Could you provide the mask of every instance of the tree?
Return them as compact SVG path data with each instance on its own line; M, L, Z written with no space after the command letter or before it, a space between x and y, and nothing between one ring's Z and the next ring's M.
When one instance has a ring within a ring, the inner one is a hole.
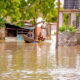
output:
M38 18L40 14L44 15L42 16L47 22L49 19L53 19L57 14L56 7L55 9L56 4L55 6L55 0L8 0L4 1L6 0L1 0L0 3L0 17L5 19L7 16L10 16L11 20L11 22L16 23L14 22L19 22L21 20L27 20L25 19L30 20L28 19L33 19L33 20Z
M56 14L57 10L55 6L56 6L55 1L57 0L46 0L48 1L42 0L41 3L40 9L42 14L43 14L43 17L45 21L49 22L50 21L51 23L51 19L55 17L57 14L57 12Z
M8 15L10 17L10 21L15 24L18 22L19 22L20 18L21 20L22 15L20 14L24 13L20 11L23 10L26 5L26 4L25 0L1 0L0 3L0 17L1 19L5 19L5 21ZM24 4L24 5L23 6L23 4Z
M54 12L52 12L57 10L55 8L55 0L28 0L27 3L28 5L26 9L26 19L32 19L32 22L36 28L37 26L37 19L40 15L41 14L42 14L42 18L46 20L44 21L48 21L48 18L50 20L53 16L54 18L53 14L54 16ZM56 14L56 13L55 11L55 16ZM36 30L35 33L36 35Z
M23 21L26 20L31 20L31 22L35 27L36 29L37 25L37 19L40 15L41 13L43 18L45 21L52 21L50 20L56 21L56 17L57 13L55 7L55 1L57 0L1 0L0 3L0 18L6 20L6 17L9 16L10 16L10 21L15 24L22 26L23 25ZM36 30L35 33L36 35Z

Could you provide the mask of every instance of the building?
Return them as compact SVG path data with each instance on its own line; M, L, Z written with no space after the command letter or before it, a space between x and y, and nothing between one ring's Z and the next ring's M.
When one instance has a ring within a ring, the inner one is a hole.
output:
M64 0L64 9L80 9L80 0Z
M5 24L6 27L5 28L1 28L0 31L0 35L1 33L0 38L1 39L3 39L7 41L12 41L23 40L23 36L21 35L25 35L28 34L29 31L31 31L34 38L34 33L35 27L31 25L27 25L27 24L23 27L22 28L18 26L8 23Z
M69 24L68 22L67 25L67 26L72 25L76 26L76 28L80 27L80 0L64 0L64 9L61 9L59 15L59 20L60 22L59 27L61 27L64 22L65 24L64 19L65 13L67 16Z

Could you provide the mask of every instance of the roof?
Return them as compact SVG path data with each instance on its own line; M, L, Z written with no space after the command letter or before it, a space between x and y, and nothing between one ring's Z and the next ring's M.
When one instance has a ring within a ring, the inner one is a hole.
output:
M26 26L27 27L23 27L23 29L27 29L32 30L36 28L33 26L32 27Z
M20 27L12 24L6 23L5 26L6 24L6 28L10 28L17 29L25 29L32 30L36 28L34 26L30 26L26 25L25 27Z
M5 24L6 28L11 28L18 29L22 29L20 27L12 24L7 23Z

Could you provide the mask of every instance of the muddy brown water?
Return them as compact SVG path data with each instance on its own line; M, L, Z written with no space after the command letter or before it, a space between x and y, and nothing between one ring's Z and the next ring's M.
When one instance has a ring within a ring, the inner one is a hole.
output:
M80 46L66 47L59 47L59 48L56 52L54 42L50 43L45 43L47 42L41 43L25 43L17 42L19 43L13 42L0 42L0 80L80 80Z

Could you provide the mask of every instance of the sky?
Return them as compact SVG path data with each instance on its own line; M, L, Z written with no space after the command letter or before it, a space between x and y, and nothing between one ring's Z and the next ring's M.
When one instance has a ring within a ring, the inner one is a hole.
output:
M62 3L62 7L61 5L62 8L64 4L64 0L60 0L60 2ZM57 1L59 0L56 0L55 4Z
M61 3L64 4L64 0L60 0Z
M60 0L60 2L62 3L62 7L64 4L64 0Z

